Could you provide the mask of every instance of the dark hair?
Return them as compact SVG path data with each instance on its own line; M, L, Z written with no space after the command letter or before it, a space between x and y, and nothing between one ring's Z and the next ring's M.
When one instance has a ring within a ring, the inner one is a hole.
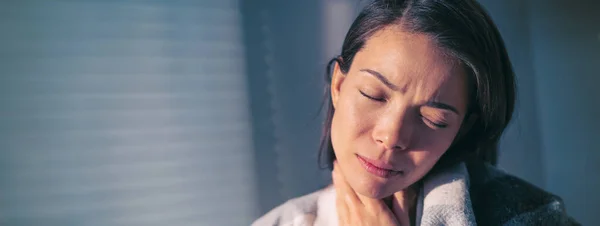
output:
M475 121L467 132L456 137L451 146L436 164L435 169L439 169L461 161L481 161L495 165L497 160L497 148L500 137L511 119L514 107L516 88L514 74L505 46L497 28L485 10L475 0L375 0L362 10L351 26L345 38L340 55L332 59L327 65L326 80L329 85L331 81L332 66L337 63L344 74L349 71L354 57L374 32L391 25L400 26L404 31L428 35L434 42L448 54L460 61L467 71L470 85L467 115L476 115ZM332 119L334 110L329 94L331 86L327 85L326 92L328 105L320 147L319 160L321 164L325 161L325 167L331 169L335 157L330 137Z

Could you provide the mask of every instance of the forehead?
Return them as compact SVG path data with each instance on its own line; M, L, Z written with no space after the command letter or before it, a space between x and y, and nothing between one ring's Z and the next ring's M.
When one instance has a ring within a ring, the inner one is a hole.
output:
M356 54L351 71L358 71L366 68L381 73L392 83L401 88L402 92L412 95L417 102L430 101L442 101L454 103L458 105L466 99L466 76L463 68L459 61L448 55L432 40L427 35L403 32L399 27L395 26L382 29L373 34L366 42L362 50Z

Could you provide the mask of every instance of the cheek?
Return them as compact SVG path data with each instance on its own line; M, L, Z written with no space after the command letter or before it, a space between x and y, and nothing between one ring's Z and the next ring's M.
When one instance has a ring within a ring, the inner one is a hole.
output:
M418 146L415 147L415 150L410 153L410 157L417 171L427 171L432 168L439 159L448 149L452 143L454 138L456 134L456 131L427 131L418 135L421 139Z
M332 120L331 131L331 138L336 156L343 155L344 153L351 152L350 148L357 145L355 144L360 140L366 139L368 134L369 129L373 123L372 116L374 113L373 109L369 109L357 101L355 97L348 93L343 93L340 98Z

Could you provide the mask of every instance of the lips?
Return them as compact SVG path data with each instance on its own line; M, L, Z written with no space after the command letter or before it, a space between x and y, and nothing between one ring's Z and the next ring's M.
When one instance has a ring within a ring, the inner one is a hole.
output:
M360 156L361 155L356 155L358 160L366 171L376 176L384 178L389 178L397 175L401 173L401 171L399 171L393 170L393 167L389 164L384 163L375 161L374 160L370 160Z

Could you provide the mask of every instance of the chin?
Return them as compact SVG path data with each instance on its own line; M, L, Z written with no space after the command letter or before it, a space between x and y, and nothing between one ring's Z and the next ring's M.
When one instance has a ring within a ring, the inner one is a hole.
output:
M367 174L355 174L354 178L349 182L352 188L359 194L370 198L377 199L382 199L390 196L397 192L401 191L411 185L407 180L406 175L388 179L377 178Z
M356 192L363 196L374 199L383 199L392 195L393 193L386 192L383 190L378 189L364 188L366 189L356 190ZM365 191L360 191L363 190Z
M371 198L376 199L382 199L391 195L396 192L393 188L392 184L388 184L393 181L384 182L376 180L375 178L371 178L363 176L360 178L356 177L354 182L356 183L351 183L354 190L361 195Z

